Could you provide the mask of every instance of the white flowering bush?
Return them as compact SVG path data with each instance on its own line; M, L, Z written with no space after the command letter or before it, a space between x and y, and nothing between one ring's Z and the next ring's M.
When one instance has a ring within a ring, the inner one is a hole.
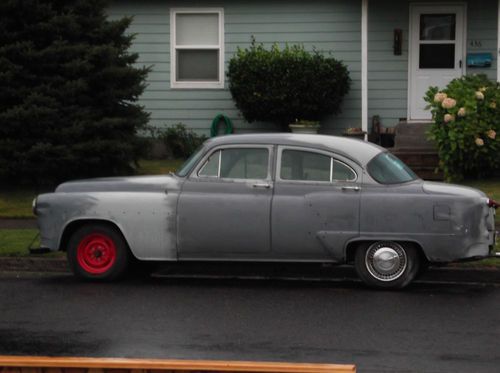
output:
M500 105L500 84L491 81L484 75L465 76L451 81L445 89L440 90L436 87L430 87L426 94L425 99L429 104L427 108L431 110L434 122L428 134L429 138L435 142L438 148L440 160L439 166L447 180L460 180L466 178L474 178L492 175L500 168Z

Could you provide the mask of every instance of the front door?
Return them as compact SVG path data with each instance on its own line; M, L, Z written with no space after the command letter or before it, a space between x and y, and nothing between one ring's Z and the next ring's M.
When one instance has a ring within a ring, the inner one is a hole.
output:
M248 259L264 257L270 250L270 216L273 187L270 168L274 147L261 145L246 145L244 146L228 146L214 149L198 169L195 169L183 184L178 204L178 255L180 259Z
M427 105L423 98L426 92L430 86L437 86L442 89L452 80L463 75L464 71L464 6L459 4L441 5L415 4L410 7L410 37L409 60L410 69L409 110L409 120L431 120L431 114L429 110L424 110Z

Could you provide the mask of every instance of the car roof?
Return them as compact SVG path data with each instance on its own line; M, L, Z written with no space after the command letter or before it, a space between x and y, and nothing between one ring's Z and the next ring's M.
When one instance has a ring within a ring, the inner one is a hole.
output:
M364 166L376 155L387 150L372 143L366 142L362 140L345 137L325 135L309 134L279 133L254 133L250 134L226 135L212 138L206 142L210 148L223 145L246 144L261 144L284 145L308 147L334 152L347 157L359 163Z

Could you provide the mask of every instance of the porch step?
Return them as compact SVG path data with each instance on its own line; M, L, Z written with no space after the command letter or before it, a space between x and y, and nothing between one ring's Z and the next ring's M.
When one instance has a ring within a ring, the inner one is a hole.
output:
M416 148L410 149L400 149L392 148L388 150L400 159L414 171L420 178L427 180L443 180L443 176L442 172L435 173L435 171L439 163L439 159L437 151L420 149Z
M393 147L400 149L422 149L435 150L436 148L435 144L427 139L427 132L432 124L423 122L421 123L417 123L399 122L396 126L395 146Z
M420 177L427 180L443 180L443 175L441 172L437 173L435 171L439 164L439 159L437 149L434 143L428 140L426 133L429 130L432 123L417 123L399 122L396 127L395 146L389 150L406 164Z
M425 150L416 148L410 149L403 149L391 148L390 151L399 158L406 164L411 167L437 167L439 163L439 159L437 151Z

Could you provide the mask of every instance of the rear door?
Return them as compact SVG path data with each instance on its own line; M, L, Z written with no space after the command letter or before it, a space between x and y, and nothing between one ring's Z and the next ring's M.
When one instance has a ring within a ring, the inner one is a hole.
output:
M343 157L332 153L306 148L279 146L278 150L275 192L272 204L272 244L273 256L286 259L313 260L342 259L345 242L359 234L359 223L361 168L353 162Z

